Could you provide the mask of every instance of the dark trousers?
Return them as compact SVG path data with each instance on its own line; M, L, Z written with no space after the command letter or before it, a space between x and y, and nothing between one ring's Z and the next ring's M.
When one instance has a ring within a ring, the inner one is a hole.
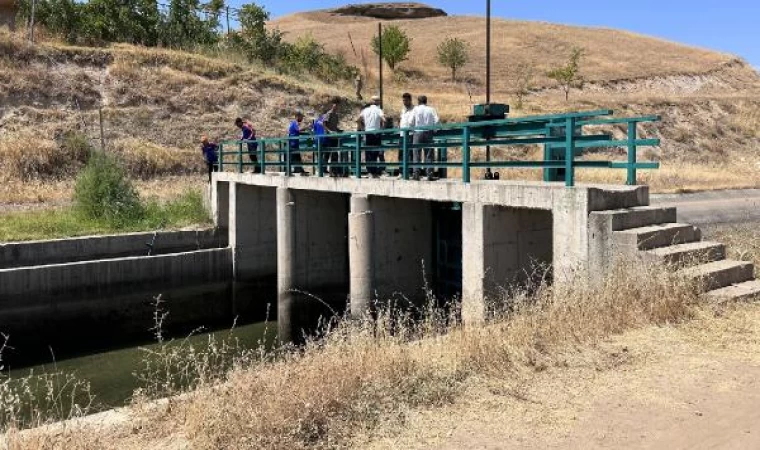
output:
M335 138L326 138L323 143L322 148L327 150L322 153L323 165L331 175L342 175L344 171L343 167L338 166L341 162L341 152L333 149L339 147L339 140Z
M218 163L214 162L207 162L208 174L208 178L209 184L212 180L212 173L218 171Z
M422 167L416 166L413 173L419 174L421 172L431 177L433 173L432 165L434 154L434 148L415 148L413 151L413 162L419 164L426 164ZM422 132L415 132L413 139L413 143L416 145L432 144L434 141L434 134L430 131L424 131Z
M290 149L290 155L291 169L292 173L304 173L304 170L302 166L302 155L298 151L298 149Z
M261 168L258 162L258 158L256 153L250 153L249 151L249 158L251 162L254 166L253 167L253 172L256 173L261 173Z
M383 168L379 166L371 166L370 164L384 161L384 156L381 151L373 150L365 150L365 161L367 164L367 170L370 175L378 175L382 172ZM369 147L379 147L382 141L380 135L366 135L366 145Z

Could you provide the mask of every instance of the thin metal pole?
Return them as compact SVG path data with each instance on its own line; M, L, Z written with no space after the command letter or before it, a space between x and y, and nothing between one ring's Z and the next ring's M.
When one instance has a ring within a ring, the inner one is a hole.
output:
M487 0L486 25L486 104L490 104L491 98L491 0Z
M34 34L35 20L36 0L32 0L31 14L30 23L30 41L33 45L34 41Z
M103 116L102 107L99 107L99 121L100 133L101 149L104 153L105 151L105 146L104 131Z
M227 35L231 34L230 33L230 8L228 5L226 8L226 17L227 31Z
M382 23L378 23L379 58L379 87L380 107L383 108L383 36Z

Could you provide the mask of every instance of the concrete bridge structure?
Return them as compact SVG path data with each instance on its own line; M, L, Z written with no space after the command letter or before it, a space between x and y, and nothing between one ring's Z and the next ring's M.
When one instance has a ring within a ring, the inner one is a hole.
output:
M760 284L754 280L752 263L725 260L725 249L720 243L702 242L698 228L676 222L676 209L650 207L648 186L566 186L562 183L503 181L463 182L450 180L419 182L395 179L292 177L246 173L216 173L211 188L212 209L217 226L228 231L236 281L277 280L278 322L282 339L296 338L303 323L302 305L313 297L336 302L349 300L351 316L360 316L371 311L374 303L399 298L413 302L421 300L434 289L461 294L463 321L471 323L483 321L487 316L487 305L503 296L503 288L527 278L537 266L551 266L555 282L567 282L580 279L597 280L605 275L617 257L645 257L669 263L695 258L703 264L685 269L693 276L706 279L712 296L736 298L760 293Z

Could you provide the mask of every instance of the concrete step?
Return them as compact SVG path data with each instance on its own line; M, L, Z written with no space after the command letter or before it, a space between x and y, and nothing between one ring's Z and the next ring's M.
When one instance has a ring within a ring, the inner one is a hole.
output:
M702 264L680 270L680 273L690 278L701 280L704 284L705 291L709 291L752 280L754 277L754 267L752 263L744 261L724 260Z
M726 248L724 244L716 242L702 241L668 246L645 251L643 253L644 258L652 261L675 265L688 266L704 263L723 260L726 256Z
M677 212L676 208L669 208L650 206L643 206L633 208L603 211L599 211L591 213L604 219L612 231L618 231L666 223L677 222Z
M692 225L675 223L667 223L659 225L654 225L614 232L613 237L615 245L624 249L630 249L647 250L679 244L694 242L701 240L701 231Z
M760 280L752 280L741 283L732 285L718 289L713 290L706 293L705 297L710 300L721 301L733 301L760 300Z

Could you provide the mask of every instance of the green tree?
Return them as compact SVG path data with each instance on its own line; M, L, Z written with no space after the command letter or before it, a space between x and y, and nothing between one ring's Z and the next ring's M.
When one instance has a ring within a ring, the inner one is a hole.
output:
M402 29L395 25L390 25L383 29L381 37L375 36L372 38L371 45L373 51L378 55L380 54L380 44L382 40L382 53L383 59L393 71L398 64L407 60L411 49L411 39Z
M278 30L267 30L266 23L270 17L269 13L262 7L255 4L246 4L241 7L238 15L241 26L241 32L234 34L230 37L230 44L234 47L242 49L248 56L249 60L257 60L269 65L274 64L280 57L286 44L283 41L283 34Z
M191 48L198 45L210 45L216 43L219 37L218 32L219 24L218 15L211 15L209 19L202 18L199 12L205 7L197 0L171 0L168 12L164 19L162 40L165 45L175 48Z
M515 90L517 98L517 102L516 109L522 109L523 107L525 97L529 95L534 86L534 80L536 71L534 66L526 63L516 64L514 68L514 74Z
M558 67L546 73L548 78L555 80L559 83L565 94L565 100L568 101L570 91L574 86L582 90L584 83L584 79L580 74L580 63L585 51L582 47L574 47L571 52L569 59L566 65Z
M439 44L437 48L438 58L438 62L443 66L451 69L452 76L451 77L452 81L456 81L456 73L458 69L462 67L468 62L469 58L468 49L468 43L458 38L453 38L449 37Z

